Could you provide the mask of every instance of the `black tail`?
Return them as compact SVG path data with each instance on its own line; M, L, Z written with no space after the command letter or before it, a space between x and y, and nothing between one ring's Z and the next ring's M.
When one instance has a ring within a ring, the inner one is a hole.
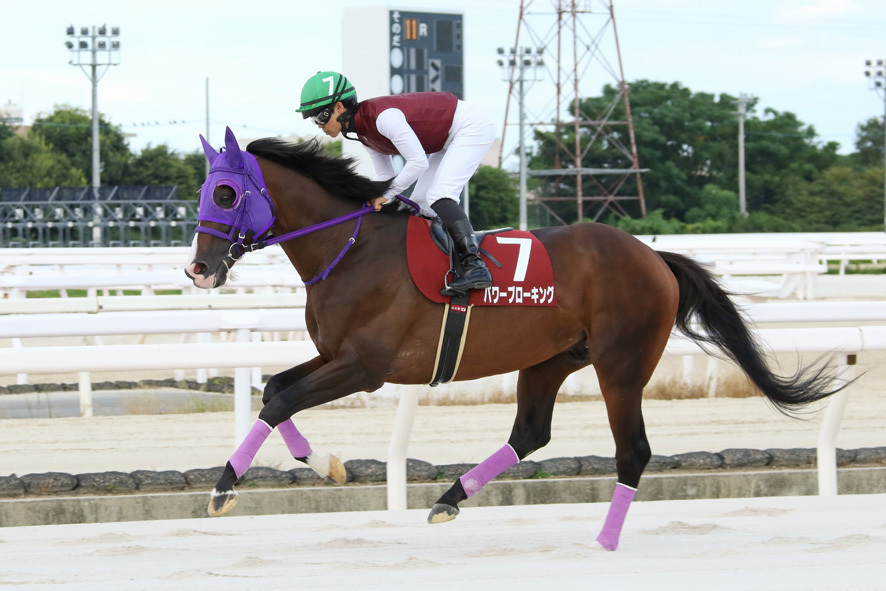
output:
M675 253L658 252L678 280L679 300L676 325L680 331L701 345L709 344L714 346L725 354L740 367L761 392L782 412L790 415L795 413L810 403L827 397L841 390L851 383L839 379L832 374L828 363L801 368L791 377L780 377L771 372L765 360L765 353L736 306L714 276L702 266L689 258ZM697 323L697 327L692 324L693 320Z

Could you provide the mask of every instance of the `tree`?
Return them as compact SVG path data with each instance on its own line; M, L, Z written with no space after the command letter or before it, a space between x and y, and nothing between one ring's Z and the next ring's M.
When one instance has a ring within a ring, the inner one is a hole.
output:
M162 144L155 147L148 146L139 154L133 158L127 168L127 173L122 184L133 185L177 185L180 197L185 199L196 193L202 183L203 178L205 157L196 152L191 155L190 161L177 155L176 151L170 151L166 144ZM193 163L197 156L203 156L198 173L195 169Z
M198 182L197 187L193 191L183 190L179 192L179 199L191 199L198 200L199 189L206 177L206 158L203 150L196 150L183 155L182 159L187 166L192 170L194 177Z
M86 178L92 179L92 145L91 118L84 110L66 106L60 106L50 115L36 120L28 134L42 137L48 145L66 156L73 165L82 171ZM121 129L111 125L100 116L99 121L99 139L100 159L102 167L101 178L102 185L116 185L123 184L127 164L132 157Z
M343 140L340 139L336 141L331 141L323 143L323 150L325 155L332 157L341 157L343 154ZM307 138L307 139L303 141L307 141L311 138Z
M738 215L739 205L739 199L735 192L726 190L714 184L707 184L701 189L699 204L689 209L686 214L686 221L690 223L701 223L712 220L719 220L730 225Z
M2 120L0 120L0 142L13 136L14 132L13 129Z
M786 213L780 217L794 220L806 231L882 231L884 223L883 167L868 167L860 170L847 166L833 166L824 170L811 181L801 181L795 178L789 188L789 197L784 205Z
M670 84L640 80L630 85L630 98L635 134L641 167L651 169L641 177L648 210L661 209L664 216L682 218L688 209L699 204L699 193L706 184L721 182L727 163L735 162L735 150L729 146L736 144L737 125L734 113L734 99L727 95L697 94L677 83ZM621 169L631 166L623 151L604 141L591 141L597 132L591 125L582 128L583 165L587 167ZM626 118L623 101L616 101L618 89L610 85L605 85L601 96L581 100L580 107L585 119L596 120L612 104L616 105L609 120L622 122ZM545 138L531 164L531 168L554 168L552 155L559 150L562 160L565 152L560 146L574 146L574 136L572 126L563 127L563 136L558 142L551 137ZM610 134L622 146L630 146L627 127L612 124ZM628 209L633 216L639 216L639 207Z
M695 93L680 84L639 80L630 84L630 102L640 166L651 170L641 176L648 211L661 210L664 219L673 218L683 221L697 220L698 212L705 209L704 201L717 193L705 192L705 187L712 185L726 191L736 191L738 186L738 128L735 97L725 94ZM792 113L765 109L761 118L753 114L755 99L745 125L746 178L749 211L764 209L776 215L784 211L791 179L810 181L821 171L838 162L837 143L819 144L814 128L803 123ZM586 152L582 165L594 168L625 168L625 154L610 142L598 141L591 145L594 126L585 126L582 131L582 145ZM558 153L562 161L565 150L559 146L574 146L573 128L565 125L558 139L551 133L535 135L539 145L531 159L530 168L552 168ZM623 121L625 117L623 102L616 100L618 89L606 84L601 96L582 99L580 107L586 119L593 120L609 105L616 104L610 120ZM612 135L617 143L628 146L627 127L611 124ZM570 177L565 178L553 192L575 191ZM625 206L633 217L639 217L639 207Z
M795 114L788 112L780 112L766 108L763 118L752 117L746 125L747 210L764 210L779 214L794 215L787 212L785 206L790 199L790 190L796 185L796 181L813 181L819 172L836 163L838 144L832 141L821 146L816 140L817 134L812 126L808 126L798 120Z
M489 166L480 166L469 182L470 217L473 225L476 229L489 229L516 224L519 220L519 202L518 191L515 181L504 170Z
M884 135L885 132L883 122L878 118L871 118L866 121L858 125L856 129L856 139L855 143L857 160L861 166L882 166L884 162Z
M665 218L661 209L656 209L648 212L645 218L636 219L628 217L618 217L613 215L607 222L631 234L638 235L675 234L685 233L685 225L677 220Z
M14 136L14 130L6 124L4 120L0 120L0 162L4 161L4 141Z
M82 186L86 184L84 174L69 162L66 156L55 151L39 137L24 137L14 135L0 141L0 187L42 187L65 186Z

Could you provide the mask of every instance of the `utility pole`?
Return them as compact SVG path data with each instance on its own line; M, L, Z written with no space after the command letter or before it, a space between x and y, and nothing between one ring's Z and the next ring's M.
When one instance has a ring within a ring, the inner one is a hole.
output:
M205 126L205 138L207 142L210 142L210 119L209 78L206 76L205 83L205 115L206 119ZM209 176L210 164L208 158L205 165L205 176Z
M886 67L886 60L878 59L876 63L876 70L865 70L865 76L872 80L872 88L879 96L882 90L884 105L884 230L886 230ZM866 60L865 64L868 68L872 67L872 60Z
M738 132L738 173L739 195L739 207L740 215L747 216L746 197L745 160L745 144L744 140L745 136L744 127L745 118L747 111L747 105L754 98L742 92L737 100L738 108L737 112L739 125Z

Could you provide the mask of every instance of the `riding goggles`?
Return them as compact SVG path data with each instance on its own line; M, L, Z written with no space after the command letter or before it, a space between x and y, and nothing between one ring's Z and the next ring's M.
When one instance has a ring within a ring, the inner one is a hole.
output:
M310 117L310 119L315 125L320 126L324 126L328 123L330 119L333 111L329 108L325 108L320 112L316 115Z

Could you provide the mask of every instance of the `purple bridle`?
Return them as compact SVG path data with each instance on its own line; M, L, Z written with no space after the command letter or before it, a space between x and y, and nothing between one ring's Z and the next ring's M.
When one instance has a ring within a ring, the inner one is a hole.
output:
M367 204L360 209L327 221L278 236L270 236L276 217L276 211L267 191L261 171L254 156L248 152L241 150L233 133L228 126L225 136L225 150L218 152L211 147L201 134L200 138L211 169L201 189L198 221L209 221L229 226L230 230L226 233L209 227L198 225L195 231L209 234L230 241L231 246L224 264L230 269L227 259L233 264L246 253L312 233L357 218L357 224L351 237L337 256L325 270L312 279L304 282L306 286L326 279L331 271L355 242L364 215L375 210ZM213 193L218 184L232 187L236 196L232 207L227 209L219 207L214 201ZM249 237L253 241L248 244L243 243Z

